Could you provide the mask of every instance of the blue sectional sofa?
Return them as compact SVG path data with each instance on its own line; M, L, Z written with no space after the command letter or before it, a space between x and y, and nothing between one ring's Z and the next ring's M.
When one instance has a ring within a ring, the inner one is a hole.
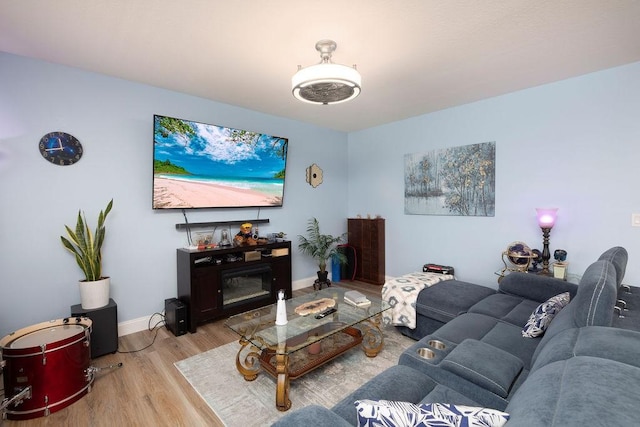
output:
M420 340L402 354L397 365L384 371L329 409L312 405L288 414L273 425L280 426L299 426L311 423L315 426L359 425L355 402L365 400L410 402L415 404L442 403L494 409L510 414L507 426L636 425L638 417L633 411L640 399L640 333L611 327L618 295L627 262L627 251L619 246L607 251L585 271L579 284L573 285L553 278L514 273L506 277L500 284L499 292L488 296L471 307L468 312L456 317ZM570 292L570 302L557 313L542 336L533 338L522 337L523 326L536 308L559 292Z

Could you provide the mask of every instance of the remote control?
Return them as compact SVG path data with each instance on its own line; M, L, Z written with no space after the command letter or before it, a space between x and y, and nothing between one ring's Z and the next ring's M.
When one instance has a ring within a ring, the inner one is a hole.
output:
M334 313L338 310L335 308L331 308L315 316L316 319L321 319L329 315L330 314Z

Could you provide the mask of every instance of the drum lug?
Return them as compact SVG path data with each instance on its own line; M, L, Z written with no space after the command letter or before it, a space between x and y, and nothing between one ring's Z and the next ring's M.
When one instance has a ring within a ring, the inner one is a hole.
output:
M83 344L84 347L89 347L90 345L89 341L84 341Z
M50 411L48 407L48 396L45 396L45 403L44 416L48 416L50 415Z
M46 344L43 344L39 347L41 348L42 356L42 365L46 365Z
M85 370L85 379L87 382L91 382L93 379L98 370L98 369L92 366L91 366Z

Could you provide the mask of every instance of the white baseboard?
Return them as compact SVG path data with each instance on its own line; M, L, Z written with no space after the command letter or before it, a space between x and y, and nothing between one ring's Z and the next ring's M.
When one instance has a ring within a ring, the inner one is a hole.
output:
M152 316L156 314L147 316L118 323L118 337L141 331L148 330L149 322ZM159 316L156 320L160 320Z
M150 315L118 323L118 337L146 330L148 329L150 318L154 315ZM292 290L299 290L307 287L311 287L316 277L311 277L309 278L303 279L292 282ZM153 326L159 318L151 325Z
M316 279L315 275L314 277L311 277L299 280L292 282L292 290L294 291L313 286L313 284Z

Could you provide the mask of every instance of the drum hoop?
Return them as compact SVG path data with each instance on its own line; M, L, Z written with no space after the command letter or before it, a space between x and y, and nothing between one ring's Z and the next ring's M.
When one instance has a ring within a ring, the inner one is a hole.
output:
M76 344L86 339L88 337L84 334L74 341L61 346L50 349L46 349L44 352L40 351L34 351L33 353L25 354L9 354L3 353L3 358L20 358L33 356L45 354L54 352L68 347ZM35 348L34 346L29 348Z
M66 397L66 398L47 406L26 411L18 411L6 410L6 413L15 415L30 414L52 408L64 403L76 397L82 393L89 388L92 384L96 376L92 375L91 374L91 378L87 384L81 389L77 392L70 396Z
M78 325L85 326L82 332L77 332L86 335L86 330L91 331L92 324L92 320L86 317L71 317L68 318L52 320L29 326L15 331L0 339L0 350L22 350L35 347L29 347L18 349L13 349L7 345L18 339L29 334L57 326L69 326ZM75 335L71 336L58 341L63 341L74 337ZM66 347L67 345L50 350L51 351ZM43 352L38 351L38 355ZM0 355L4 352L0 351ZM76 340L72 344L77 342Z

